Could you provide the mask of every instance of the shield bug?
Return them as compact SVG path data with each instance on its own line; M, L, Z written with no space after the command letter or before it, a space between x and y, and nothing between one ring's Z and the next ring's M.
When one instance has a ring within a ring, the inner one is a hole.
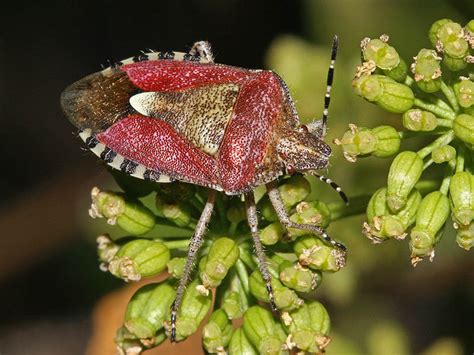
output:
M342 265L345 259L345 247L330 238L322 228L314 225L297 224L290 221L275 182L282 175L296 173L308 173L316 176L336 189L346 201L345 195L335 183L315 172L327 167L331 149L324 141L337 46L337 36L333 43L322 119L305 125L301 124L287 86L275 72L264 70L252 70L215 63L208 42L196 42L189 53L169 52L150 52L120 61L114 65L84 78L66 88L61 97L61 106L71 122L80 129L79 135L91 151L111 166L135 177L158 182L180 181L209 187L209 196L189 245L188 257L183 276L179 283L171 314L171 338L175 341L177 313L208 223L213 211L216 191L222 191L229 195L244 195L248 220L262 276L266 283L272 308L276 309L264 252L259 238L257 213L253 192L256 186L265 184L271 201L283 226L310 231L335 247Z

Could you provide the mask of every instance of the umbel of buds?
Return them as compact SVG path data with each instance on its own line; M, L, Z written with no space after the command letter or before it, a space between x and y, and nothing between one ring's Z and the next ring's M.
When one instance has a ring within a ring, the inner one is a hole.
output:
M450 214L456 234L456 243L466 251L474 246L473 202L474 142L474 32L474 19L463 25L448 19L442 19L433 23L427 34L433 48L422 48L414 54L412 61L405 61L394 47L389 44L387 34L374 39L364 38L361 43L362 64L357 68L352 84L357 95L389 112L400 114L400 132L394 127L385 125L374 128L360 127L350 123L349 129L341 138L334 140L342 149L347 160L353 162L362 157L388 158L395 155L387 175L386 185L373 193L366 210L367 220L363 225L363 233L376 244L389 239L402 240L408 236L412 265L416 264L426 257L433 261L436 246L442 235ZM420 137L418 150L400 150L401 142L409 137L413 143L415 137ZM423 179L426 169L432 165L436 169L441 169L440 179ZM426 137L432 137L428 143Z

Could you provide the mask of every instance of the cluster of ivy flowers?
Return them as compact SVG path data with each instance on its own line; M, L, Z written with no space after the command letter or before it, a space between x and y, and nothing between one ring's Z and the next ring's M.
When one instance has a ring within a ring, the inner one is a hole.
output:
M366 38L361 41L362 63L358 68L352 83L355 93L389 112L401 114L401 124L404 129L400 131L388 124L374 128L358 127L352 124L342 138L334 141L343 148L345 158L354 163L358 157L370 156L385 158L396 155L389 169L386 186L381 188L374 193L367 206L367 220L363 226L363 233L375 243L391 239L403 240L408 236L412 263L415 267L425 256L432 260L435 254L435 247L441 237L450 214L456 234L457 244L468 251L474 244L474 71L474 19L464 26L446 18L433 23L428 33L433 49L422 48L414 58L413 63L408 64L388 42L387 34L375 39ZM427 142L427 137L432 139L418 151L400 150L402 140L417 137L422 144ZM441 176L430 179L429 170L433 170L432 176ZM441 170L442 175L438 174L436 170Z
M329 342L330 319L325 307L314 299L313 291L321 284L324 273L334 273L344 266L345 260L334 246L323 243L318 237L295 229L285 230L280 223L264 190L259 188L255 194L260 214L261 241L265 245L275 302L281 314L271 314L267 289L257 266L246 218L245 206L240 197L232 197L219 194L216 201L217 210L210 223L192 282L187 286L178 314L176 328L178 341L184 340L197 331L206 316L211 314L202 330L202 345L208 353L226 354L286 354L294 351L321 353ZM120 353L132 355L159 345L170 336L170 310L175 297L177 284L184 271L189 240L206 200L207 189L179 182L160 184L136 180L114 171L115 179L124 192L101 191L97 188L92 189L92 204L89 212L92 218L105 218L109 224L117 225L130 236L115 239L105 233L97 238L101 269L127 282L131 282L166 273L166 278L160 282L152 281L139 289L130 300L126 310L123 325L117 332L116 343ZM280 181L279 191L293 222L315 224L326 228L330 221L344 216L342 201L327 205L321 201L307 200L312 187L304 176L295 175ZM162 225L173 226L185 232L186 237L170 237L159 231ZM142 200L154 198L154 206L145 205Z

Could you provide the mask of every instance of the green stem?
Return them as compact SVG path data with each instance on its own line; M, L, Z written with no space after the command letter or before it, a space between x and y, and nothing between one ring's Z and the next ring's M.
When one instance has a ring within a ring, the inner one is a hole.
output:
M187 249L189 246L190 239L183 239L182 240L164 241L161 242L169 249Z
M437 123L438 127L445 127L452 128L453 124L453 121L451 120L437 118Z
M371 197L371 194L358 195L360 196L351 197L349 200L349 205L347 205L342 201L337 201L328 203L327 205L331 213L331 221L333 221L346 217L361 214L365 212L368 203Z
M434 104L431 104L423 101L417 98L415 98L414 103L414 105L425 110L429 111L442 118L453 120L457 116L454 112L446 110Z
M430 144L423 148L418 151L417 154L423 159L427 156L435 149L446 145L450 143L454 138L454 133L451 129L449 131L445 133Z
M232 236L233 235L235 235L236 229L238 225L239 224L235 222L231 222L228 230L228 234Z
M235 265L235 266L240 283L247 296L248 296L250 292L249 287L249 278L248 273L246 267L244 263L241 259L238 259Z
M447 196L449 189L450 183L452 176L456 163L456 159L451 159L453 160L449 161L446 170L445 177L444 177L439 190L441 193Z
M455 173L464 171L465 159L465 152L464 147L463 145L459 145L457 148L456 166Z
M454 92L454 90L450 87L442 80L441 81L441 90L448 100L452 107L456 113L459 112L459 106L456 99Z
M257 267L257 265L250 254L248 250L248 249L240 247L240 255L239 260L240 260L248 267L252 270L256 269Z
M424 164L423 167L423 171L427 169L427 168L433 164L433 159L432 158L428 159Z
M438 126L438 127L431 131L399 131L398 133L401 139L405 139L423 136L428 136L444 134L447 132L446 128L441 126Z

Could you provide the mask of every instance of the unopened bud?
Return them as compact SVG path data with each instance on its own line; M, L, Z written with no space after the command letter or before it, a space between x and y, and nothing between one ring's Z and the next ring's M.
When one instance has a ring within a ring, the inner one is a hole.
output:
M299 238L293 245L294 250L299 259L299 263L312 269L331 272L339 271L338 270L345 265L345 254L337 248L327 245L317 237L311 236L304 236L306 237Z
M400 62L400 58L396 50L391 46L379 39L371 39L367 44L363 50L364 59L367 61L371 60L374 61L377 66L378 67L385 70L390 70L396 68Z
M126 327L122 326L117 330L116 335L114 340L117 346L117 353L120 355L137 355L142 353L142 351L155 347L161 344L166 338L165 332L163 330L159 330L152 338L146 339L138 339L135 335L128 331Z
M453 125L453 129L456 136L461 140L469 144L474 145L474 116L466 114L459 114L454 120Z
M442 73L441 71L440 62L441 58L436 54L436 51L429 49L421 49L415 58L415 62L411 66L415 81L420 89L425 92L430 93L436 92L440 89L441 85L441 77Z
M101 268L105 267L105 272L107 269L108 263L112 260L120 248L116 243L114 243L108 234L104 234L97 237L96 242L97 240L97 250L99 259L102 263Z
M243 313L241 302L240 295L237 291L226 291L224 295L223 301L221 305L221 307L226 313L228 318L231 319L236 319L241 317Z
M187 259L184 257L175 257L168 261L167 265L168 271L168 272L172 277L176 279L180 279L182 277Z
M330 210L324 202L315 200L308 202L304 201L299 203L296 207L296 212L290 216L290 220L298 224L304 224L317 225L325 228L329 225L331 217ZM288 234L293 238L299 237L308 233L306 231L299 229L292 228L288 228Z
M402 117L403 119L403 126L407 129L411 131L431 131L435 129L438 125L436 116L432 112L425 111L418 109L410 109L404 113Z
M461 81L455 84L454 85L454 91L458 102L461 107L466 108L471 107L474 103L474 83L470 80L461 80Z
M190 210L189 205L183 202L176 201L172 203L167 203L161 196L157 194L156 197L156 207L160 214L167 219L175 224L180 227L184 227L189 226L192 220L191 214Z
M279 240L281 240L283 236L285 233L285 229L281 224L280 222L274 222L262 229L260 233L260 238L262 242L262 244L267 245L272 245L276 244Z
M215 353L220 354L224 353L225 349L229 342L232 334L232 325L226 314L221 308L211 314L209 321L204 327L202 331L202 339L204 347L209 353Z
M375 150L372 153L373 156L381 158L385 158L393 155L399 151L401 140L399 135L395 128L385 125L376 127L371 130L372 134L375 136L377 141Z
M400 83L403 83L406 79L408 71L408 66L406 62L401 58L400 57L400 61L398 65L394 68L389 70L385 70L383 71L385 75Z
M232 335L231 339L229 343L228 350L229 355L242 355L240 354L249 355L257 355L258 353L245 334L242 327L238 327L240 328L235 329Z
M464 38L464 31L460 24L453 22L449 22L441 26L437 33L438 40L440 41L443 51L448 55L453 58L462 58L469 53L469 45Z
M298 292L309 292L313 290L318 287L322 280L322 276L320 272L314 272L298 263L293 264L287 261L286 261L279 265L280 277L280 281L286 286Z
M458 226L458 228L456 231L456 241L459 247L460 247L466 250L470 250L474 245L474 222L471 222L469 225L465 226Z
M311 188L309 183L304 176L300 175L295 175L285 181L285 183L278 188L280 192L283 201L286 208L289 208L300 202L306 198L311 192Z
M442 27L447 23L449 23L454 22L450 19L441 19L436 21L435 21L430 28L428 33L430 41L433 47L437 47L438 37L438 33L441 28Z
M452 211L454 222L459 225L468 226L474 219L474 176L468 172L458 172L452 176L450 186L450 196L452 204Z
M439 147L434 149L431 154L432 158L435 163L439 164L450 161L456 157L456 149L453 147L449 145L444 145L446 146Z

